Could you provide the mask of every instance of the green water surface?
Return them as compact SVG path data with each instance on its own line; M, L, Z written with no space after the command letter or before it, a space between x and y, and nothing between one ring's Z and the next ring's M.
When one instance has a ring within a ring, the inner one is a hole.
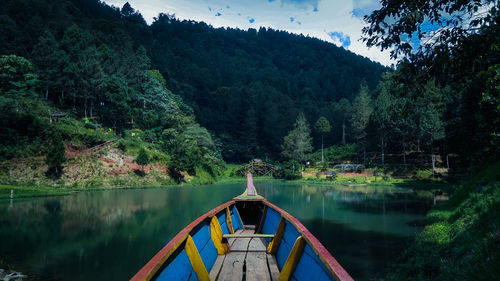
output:
M164 245L186 225L209 210L243 192L245 186L239 183L190 187L190 186L153 189L138 189L83 192L67 196L30 199L0 200L0 268L11 268L28 275L30 280L128 280L137 271ZM419 222L430 207L430 202L415 198L408 191L394 192L365 192L339 191L333 187L275 182L255 183L259 193L300 220L325 246L347 271L357 280L369 280L381 276L421 228Z

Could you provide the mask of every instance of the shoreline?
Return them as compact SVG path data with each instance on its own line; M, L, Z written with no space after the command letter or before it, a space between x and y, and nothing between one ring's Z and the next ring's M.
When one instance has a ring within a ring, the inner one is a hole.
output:
M436 190L447 190L451 185L447 183L439 183L425 180L403 179L396 181L380 181L360 183L350 181L346 179L339 181L330 181L318 179L307 179L291 180L277 179L270 177L255 177L254 182L285 182L295 184L303 184L328 187L333 187L338 190L357 192L378 191L396 189L404 189L419 193L427 197L432 196L432 192ZM125 189L138 189L163 188L189 186L209 186L215 184L228 184L245 183L247 178L239 177L223 177L211 183L204 184L187 182L169 185L140 185L139 181L137 185L130 185L106 187L63 187L15 185L0 185L0 200L10 200L10 190L14 190L14 199L59 196L65 196L80 192L116 190Z

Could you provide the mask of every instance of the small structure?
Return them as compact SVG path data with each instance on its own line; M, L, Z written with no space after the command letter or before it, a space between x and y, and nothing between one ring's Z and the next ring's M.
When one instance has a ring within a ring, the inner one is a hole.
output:
M265 162L264 162L260 159L253 159L250 163L246 164L240 171L240 175L244 176L248 173L251 173L256 176L273 176L273 172L276 170L282 170L282 168L278 166Z
M60 118L68 116L64 113L60 112L57 112L50 114L49 119L50 117L50 123L55 122L57 122L59 118Z
M346 172L348 172L352 173L356 175L358 174L358 171L364 171L364 175L366 178L366 168L364 165L360 164L338 164L336 165L332 168L340 171L338 172L341 172L343 176L346 176Z

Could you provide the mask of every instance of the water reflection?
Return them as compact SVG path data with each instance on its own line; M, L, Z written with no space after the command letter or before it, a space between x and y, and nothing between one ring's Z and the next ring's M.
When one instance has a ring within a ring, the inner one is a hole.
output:
M180 187L161 189L85 192L69 196L18 201L0 201L0 268L6 264L29 275L32 280L127 280L157 251L182 228L202 214L242 192L242 184L226 184L198 187ZM256 184L258 191L270 201L291 213L304 223L346 268L357 280L367 280L382 272L387 262L391 261L420 228L411 222L418 221L428 208L427 202L417 200L407 193L354 193L326 187L271 182Z

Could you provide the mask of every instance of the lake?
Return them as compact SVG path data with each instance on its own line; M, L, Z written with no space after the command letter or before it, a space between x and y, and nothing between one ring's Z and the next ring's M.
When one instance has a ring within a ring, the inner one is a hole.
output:
M0 200L0 268L10 266L15 270L28 275L30 280L128 280L164 245L189 223L212 208L231 199L244 191L244 183L145 189L129 189L81 192L69 196L28 199ZM422 230L421 221L431 206L431 201L417 198L409 191L383 189L376 192L366 192L367 188L351 188L301 184L272 181L255 183L259 193L300 220L325 246L347 271L357 280L369 280L383 275L390 263L394 261L418 232Z

